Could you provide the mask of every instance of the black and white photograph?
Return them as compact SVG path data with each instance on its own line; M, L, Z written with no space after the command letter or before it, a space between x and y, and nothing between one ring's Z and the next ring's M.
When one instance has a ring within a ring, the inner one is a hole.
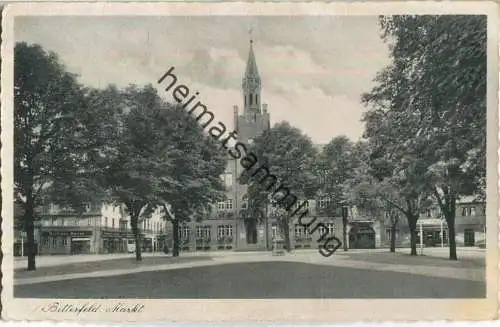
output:
M189 300L195 308L183 311L183 320L207 321L233 319L279 321L279 311L262 318L268 310L280 310L279 300L302 301L287 308L291 316L312 317L318 300L326 317L356 319L490 319L498 315L498 64L497 7L491 3L441 6L424 2L405 11L404 1L392 9L360 3L353 7L311 3L298 4L158 4L158 9L148 4L39 4L5 5L2 29L2 190L3 306L6 319L104 320L127 316L127 321L181 318L170 304ZM210 300L238 301L225 313L198 306L219 305ZM353 300L373 300L362 304L367 312L359 313ZM376 300L393 300L394 308L384 307Z

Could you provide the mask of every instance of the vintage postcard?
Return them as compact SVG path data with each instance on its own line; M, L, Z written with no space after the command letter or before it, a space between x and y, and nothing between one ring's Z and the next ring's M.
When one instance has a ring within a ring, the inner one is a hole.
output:
M2 319L92 322L199 322L330 323L346 321L489 320L498 318L498 79L498 6L493 2L421 2L305 3L16 3L2 7L1 81L2 289Z

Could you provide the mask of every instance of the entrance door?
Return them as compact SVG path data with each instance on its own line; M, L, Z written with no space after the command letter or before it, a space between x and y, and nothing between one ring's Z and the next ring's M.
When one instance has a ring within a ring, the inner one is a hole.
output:
M475 244L475 238L474 231L470 229L466 229L465 231L464 229L464 246L474 246Z
M248 244L256 244L257 242L257 221L254 219L251 219L247 220L245 225L246 229L246 240Z
M74 254L83 254L90 253L90 240L73 239L71 243L71 253Z
M353 227L349 233L349 247L355 249L375 249L375 232L372 227L367 228L363 228Z

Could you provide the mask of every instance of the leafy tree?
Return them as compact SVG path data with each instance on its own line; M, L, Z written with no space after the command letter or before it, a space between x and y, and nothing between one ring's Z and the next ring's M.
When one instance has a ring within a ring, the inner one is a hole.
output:
M247 193L250 204L255 203L259 211L273 204L284 210L277 210L282 213L277 217L279 226L284 236L286 250L291 251L290 230L290 208L302 198L310 198L316 191L316 184L312 169L316 152L311 140L298 129L291 126L286 122L277 124L253 140L250 150L258 160L257 164L242 174L242 183L250 183ZM277 179L268 178L260 167L264 167ZM265 192L272 196L265 196Z
M167 106L160 117L160 123L171 150L165 149L165 155L171 163L170 175L174 182L168 185L163 185L160 194L166 219L173 224L173 256L179 256L179 225L193 219L200 220L209 212L214 203L223 199L226 189L220 177L224 172L227 164L227 150L221 149L212 137L203 133L203 129L194 118L186 113L185 109L180 106Z
M108 118L105 113L96 115L95 108L89 107L86 97L87 91L76 81L76 76L67 72L54 53L49 53L37 45L29 45L25 43L17 43L14 52L14 126L15 158L14 163L15 199L23 208L22 226L27 235L28 270L35 270L35 243L34 234L35 208L44 199L63 204L71 203L73 208L80 208L82 203L91 202L97 192L92 177L94 170L90 153L100 150L105 140L98 136Z
M367 174L373 179L374 189L374 194L391 207L400 211L406 217L410 231L411 255L417 255L416 247L417 241L417 221L420 214L429 206L429 180L426 176L428 166L421 158L420 153L422 148L416 146L413 135L418 127L412 120L419 119L408 115L398 104L401 99L397 97L398 93L394 89L398 89L401 85L387 84L382 89L379 85L372 92L364 95L364 101L375 106L364 115L365 129L364 135L368 142ZM382 81L393 73L386 75L387 70L378 77L383 77ZM389 103L385 98L392 99ZM414 151L408 151L413 147Z
M134 86L128 87L120 96L123 101L111 101L111 105L114 103L122 120L118 124L119 128L113 144L116 148L110 148L105 159L106 170L102 180L109 193L111 200L124 205L126 213L130 215L131 228L134 235L136 246L135 256L138 261L142 260L141 250L142 246L141 233L139 229L139 223L145 219L149 219L154 211L163 203L162 193L166 187L171 188L176 182L172 176L172 161L167 152L175 150L163 128L165 104L159 97L156 91L151 85L141 88ZM109 100L118 100L116 93L110 96Z
M339 136L334 138L323 148L316 161L315 168L316 173L321 177L320 196L328 198L330 201L324 211L328 216L344 216L343 211L343 207L348 207L352 205L349 201L346 192L346 187L349 180L353 178L353 175L358 164L358 160L354 145L346 136ZM347 251L347 219L343 218L343 238L344 250Z
M419 165L426 168L422 179L434 196L447 222L450 241L450 259L456 260L455 227L455 204L460 195L479 193L484 193L485 180L486 106L486 16L459 16L443 15L441 16L401 16L381 17L383 37L390 45L392 62L377 78L378 85L364 98L385 113L390 112L389 119L393 121L392 127L399 123L399 141L405 144L407 154L415 161L420 161Z

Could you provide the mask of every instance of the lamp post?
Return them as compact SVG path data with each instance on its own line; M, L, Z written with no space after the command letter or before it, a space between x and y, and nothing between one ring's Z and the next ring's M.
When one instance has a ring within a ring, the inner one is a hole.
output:
M348 208L346 204L344 202L342 205L342 214L343 234L343 249L344 251L348 251L347 238L347 234L348 212Z

